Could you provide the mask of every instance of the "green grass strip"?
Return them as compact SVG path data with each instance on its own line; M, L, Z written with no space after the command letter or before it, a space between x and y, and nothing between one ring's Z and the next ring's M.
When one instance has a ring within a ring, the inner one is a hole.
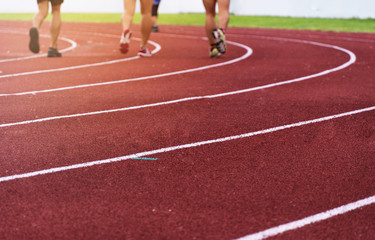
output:
M375 33L375 19L336 19L314 18L303 18L281 17L248 16L247 16L230 15L229 27L244 27L265 28L286 29L309 30L337 31L348 32L364 32ZM63 13L62 15L63 21L75 22L112 23L121 23L121 13ZM205 19L205 14L159 14L158 24L163 25L163 24L172 25L184 25L203 26ZM34 14L30 13L0 13L0 20L14 20L31 21ZM141 18L140 14L135 14L134 21L135 23L139 23ZM50 21L50 16L46 19Z

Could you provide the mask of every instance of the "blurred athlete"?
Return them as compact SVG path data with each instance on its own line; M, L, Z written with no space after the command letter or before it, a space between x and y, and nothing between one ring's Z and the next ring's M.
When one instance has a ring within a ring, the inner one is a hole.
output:
M152 19L153 21L152 32L159 32L159 28L157 24L158 12L159 5L161 0L154 0L153 6L152 9Z
M39 40L39 30L43 22L47 16L49 11L49 2L51 2L52 10L52 19L50 25L50 34L51 38L50 45L47 56L50 57L61 57L62 55L57 49L57 42L61 27L61 20L60 7L64 0L37 0L39 12L34 16L33 23L33 27L29 30L30 39L29 46L30 50L34 53L38 53L40 51Z
M151 57L151 53L147 47L147 43L149 39L151 33L152 23L152 18L151 14L153 2L153 0L140 0L142 20L141 21L141 34L142 36L140 49L137 56L147 57ZM130 30L132 24L133 18L135 12L136 0L124 0L124 12L122 16L122 22L123 32L121 36L120 45L120 50L123 54L128 53L130 40L132 33Z
M213 58L218 57L226 52L226 43L225 32L227 28L229 20L229 10L230 0L202 0L206 11L206 20L205 27L207 36L209 40L210 46L210 57ZM216 11L216 3L218 6L218 11L219 9L218 16L219 14L218 21L218 26L215 21Z

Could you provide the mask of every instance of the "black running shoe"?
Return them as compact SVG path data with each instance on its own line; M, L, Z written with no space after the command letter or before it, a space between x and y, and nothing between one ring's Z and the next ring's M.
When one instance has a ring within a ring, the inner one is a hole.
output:
M62 57L62 54L56 49L51 47L48 49L48 53L47 57Z
M29 48L33 53L39 53L40 49L39 44L39 33L37 28L33 27L32 27L29 32L30 37Z
M158 25L153 25L152 28L152 32L159 32L159 29Z

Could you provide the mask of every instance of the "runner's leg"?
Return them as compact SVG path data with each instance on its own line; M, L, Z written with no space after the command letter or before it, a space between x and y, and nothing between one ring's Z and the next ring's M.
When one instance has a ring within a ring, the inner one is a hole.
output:
M206 17L205 28L207 36L209 40L210 44L212 44L216 43L216 41L214 37L212 36L212 32L216 27L216 23L215 18L216 14L215 9L216 4L216 0L203 0L203 2L206 12Z
M47 1L43 1L39 3L38 4L38 13L36 13L33 19L33 27L37 28L38 29L40 28L45 18L47 17L49 9L49 1L45 0Z
M219 28L223 29L225 31L227 28L229 21L229 7L230 1L228 0L217 0L218 4L219 12L218 22Z
M124 5L124 12L122 16L122 23L123 31L131 28L136 5L136 0L125 0L123 1Z
M141 25L141 30L142 38L141 47L146 47L148 41L151 33L152 25L152 18L151 13L152 15L152 10L153 0L140 0L141 4L141 12L142 16Z
M61 15L60 8L61 10L61 5L56 5L58 6L52 6L52 18L50 28L51 39L51 43L50 47L57 49L57 41L60 33L61 25Z

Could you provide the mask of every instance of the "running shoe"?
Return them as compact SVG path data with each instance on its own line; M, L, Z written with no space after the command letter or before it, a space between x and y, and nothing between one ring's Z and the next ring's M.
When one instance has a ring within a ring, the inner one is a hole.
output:
M216 44L211 44L210 53L209 52L210 58L216 58L220 56L221 54L219 50L218 49Z
M62 54L56 49L55 48L49 47L47 57L62 57Z
M223 29L217 28L212 31L212 34L213 36L216 40L217 47L220 52L220 53L224 54L226 51L227 46L226 45L226 39L225 34Z
M120 44L120 49L121 53L126 54L128 52L129 48L130 39L132 34L129 29L128 29L124 31L121 37Z
M39 53L40 49L39 44L39 33L37 28L33 27L32 27L29 32L30 40L29 45L29 49L34 53Z
M159 29L158 25L153 25L152 28L152 32L159 32Z
M151 57L152 54L151 53L147 47L140 47L140 49L138 53L138 56L145 57Z

